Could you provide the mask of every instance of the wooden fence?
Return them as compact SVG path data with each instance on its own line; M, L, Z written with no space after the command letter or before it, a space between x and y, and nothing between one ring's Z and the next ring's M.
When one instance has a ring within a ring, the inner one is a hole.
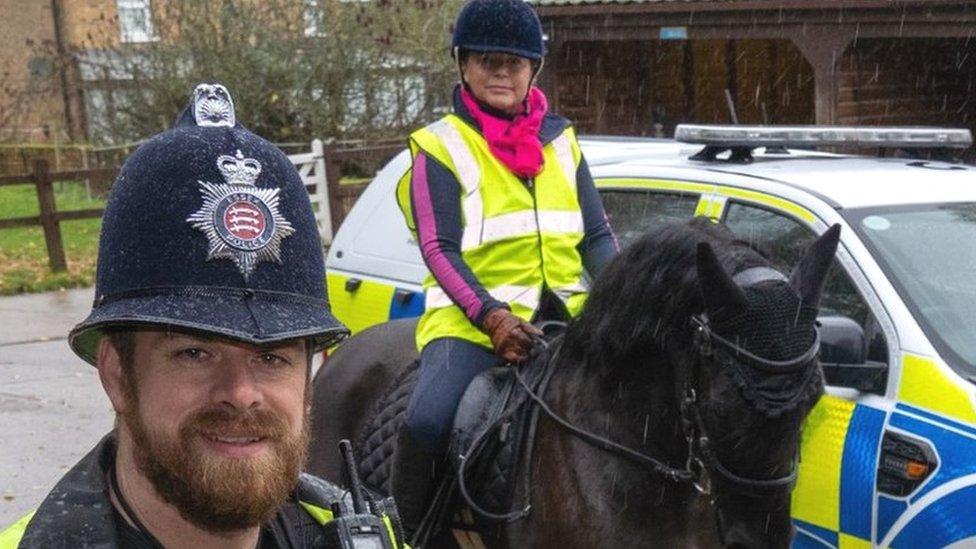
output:
M377 145L353 147L327 146L325 150L326 176L329 182L329 202L331 213L332 234L336 231L354 204L365 188L367 184L354 184L340 185L339 183L345 173L356 167L359 173L371 173L405 148L402 142ZM328 242L331 243L331 234Z
M310 195L323 242L329 245L335 232L367 184L339 185L346 170L355 169L362 174L362 169L375 169L404 148L402 144L389 144L354 147L324 146L320 139L311 142L311 152L288 156L297 168ZM80 183L111 182L118 172L118 168L98 168L51 172L49 159L39 158L32 161L32 172L24 175L0 176L0 187L29 184L34 185L37 193L40 215L0 220L0 229L41 225L51 268L55 272L66 270L67 265L60 227L61 221L95 218L103 216L104 209L58 211L55 202L53 182Z
M48 159L35 159L32 164L33 168L32 173L19 176L0 176L0 187L14 185L33 184L36 188L40 214L35 216L5 219L0 219L0 229L40 225L42 227L51 270L56 272L66 270L67 266L60 226L61 221L94 218L101 218L104 209L89 209L58 212L56 208L53 185L57 181L111 181L115 176L118 170L103 168L54 172L50 172L50 165Z

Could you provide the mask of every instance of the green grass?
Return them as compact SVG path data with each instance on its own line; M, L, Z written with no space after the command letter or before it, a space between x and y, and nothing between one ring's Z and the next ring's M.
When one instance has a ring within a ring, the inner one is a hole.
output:
M101 222L100 218L61 222L61 234L65 249L68 266L67 272L53 273L50 269L46 247L41 226L9 229L0 229L0 295L47 291L89 285L93 283L99 233ZM0 219L39 215L36 191L32 185L0 187ZM57 209L63 211L104 207L104 200L99 198L88 199L83 183L55 183L55 197Z
M359 177L345 176L340 178L340 185L353 185L369 183L374 177Z

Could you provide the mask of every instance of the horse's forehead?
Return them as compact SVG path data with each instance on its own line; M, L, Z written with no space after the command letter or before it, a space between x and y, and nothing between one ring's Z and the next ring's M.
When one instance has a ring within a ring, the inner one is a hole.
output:
M743 315L748 319L743 328L747 329L751 327L760 328L771 322L779 324L785 319L794 320L793 325L806 320L813 320L804 306L800 298L787 282L773 281L743 289L749 305Z

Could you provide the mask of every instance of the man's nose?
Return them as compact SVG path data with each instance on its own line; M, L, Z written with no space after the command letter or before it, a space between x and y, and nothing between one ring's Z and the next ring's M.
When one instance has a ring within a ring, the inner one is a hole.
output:
M214 400L220 403L224 403L240 410L246 410L259 405L263 401L262 392L252 370L248 366L246 361L229 359L223 366L218 374L220 378L215 383Z

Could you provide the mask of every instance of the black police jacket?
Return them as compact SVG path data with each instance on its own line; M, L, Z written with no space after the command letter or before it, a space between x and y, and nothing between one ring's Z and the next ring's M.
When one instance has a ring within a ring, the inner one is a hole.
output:
M0 549L17 547L24 549L59 547L112 548L119 547L117 515L109 498L106 473L114 463L116 451L115 432L109 434L61 479L32 516L26 517L0 534ZM261 547L271 546L304 548L311 547L324 547L323 524L332 519L331 504L342 501L343 491L331 483L310 475L301 474L297 487L289 499L284 502L274 520L282 528L264 528Z

